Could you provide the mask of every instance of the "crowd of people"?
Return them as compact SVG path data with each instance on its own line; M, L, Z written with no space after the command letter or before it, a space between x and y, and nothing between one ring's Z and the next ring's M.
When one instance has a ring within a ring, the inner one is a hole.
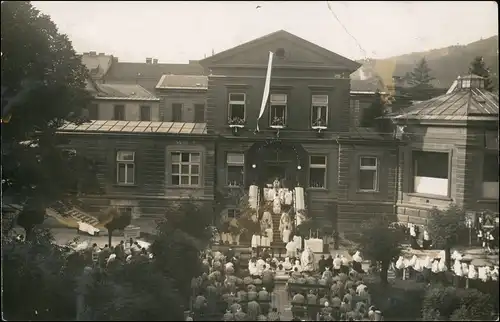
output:
M383 319L382 312L372 305L368 288L363 281L364 272L362 268L362 259L359 252L355 252L351 260L342 255L330 256L326 259L323 254L318 263L318 270L313 271L300 269L300 265L296 265L290 269L287 286L293 309L294 320L327 321L349 321L364 320L379 321Z
M270 260L265 263L260 271L253 271L251 276L249 271L240 268L239 260L231 249L225 254L218 252L206 251L202 254L203 274L192 281L193 297L192 311L188 314L187 320L249 321L277 321L281 318L277 308L273 303L273 296L275 271Z

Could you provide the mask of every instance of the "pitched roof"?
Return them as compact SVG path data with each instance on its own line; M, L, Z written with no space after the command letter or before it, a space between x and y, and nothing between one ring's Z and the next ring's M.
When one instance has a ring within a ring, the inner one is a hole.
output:
M101 53L97 55L98 54L92 53L83 53L81 56L82 64L89 70L90 74L93 79L99 79L103 77L108 71L112 64L113 60L113 55L106 55Z
M141 86L136 84L95 84L97 91L93 96L97 99L112 99L144 101L160 101L157 97L145 89Z
M59 132L86 132L101 133L105 132L116 133L153 133L164 134L187 135L203 135L207 133L206 123L165 122L135 121L98 120L92 121L78 125L71 123L67 123L59 128Z
M364 93L374 93L378 90L380 91L384 91L384 87L379 81L375 79L361 80L351 79L350 83L351 85L351 93L357 93L355 92Z
M304 44L313 50L333 60L338 60L341 62L353 72L359 68L361 64L333 52L309 41L283 30L277 31L245 43L211 56L199 61L200 64L204 66L223 58L231 56L239 52L246 51L253 47L270 40L283 38L299 44Z
M200 75L163 75L156 86L156 89L181 89L206 90L208 87L208 77Z
M204 75L204 68L196 62L188 64L165 64L161 63L155 64L123 62L114 62L106 75L105 79L108 80L131 81L136 82L137 79L153 79L158 80L165 74L188 75Z
M432 120L449 120L462 121L471 120L498 121L499 103L498 95L478 88L465 89L455 90L450 93L445 94L426 101L419 102L389 117L397 119Z

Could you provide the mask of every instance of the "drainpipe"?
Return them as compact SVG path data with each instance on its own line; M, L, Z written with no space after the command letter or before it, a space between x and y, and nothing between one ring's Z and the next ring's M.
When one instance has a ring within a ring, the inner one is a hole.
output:
M397 220L397 206L400 187L399 186L400 170L401 172L400 163L400 142L401 141L397 140L396 153L396 165L395 186L395 191L394 200L393 213L396 217ZM394 139L396 134L397 133L394 133L393 138Z

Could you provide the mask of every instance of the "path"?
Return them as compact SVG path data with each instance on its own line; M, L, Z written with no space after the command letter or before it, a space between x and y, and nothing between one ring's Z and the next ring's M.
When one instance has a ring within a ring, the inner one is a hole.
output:
M293 317L292 317L290 301L289 301L285 283L276 283L275 289L273 293L273 306L277 307L279 312L281 313L281 321L291 321Z

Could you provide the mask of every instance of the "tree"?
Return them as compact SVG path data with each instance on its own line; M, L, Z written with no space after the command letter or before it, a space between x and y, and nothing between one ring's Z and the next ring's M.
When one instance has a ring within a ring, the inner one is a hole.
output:
M428 66L426 59L422 58L417 64L414 68L412 72L406 74L406 79L409 84L414 87L429 88L433 87L430 82L435 79L435 78L430 75L431 70Z
M173 287L178 290L184 303L188 303L191 293L190 283L193 278L202 274L202 267L199 258L200 252L208 247L213 236L213 232L211 228L213 213L213 209L212 204L208 203L199 202L194 199L190 199L180 203L172 203L167 209L165 216L158 222L157 231L157 235L151 247L154 257L154 261L157 266L163 273L163 275L172 278L174 284Z
M474 59L471 63L469 69L469 73L474 74L478 76L480 76L484 78L484 89L488 91L493 91L494 89L494 85L492 81L489 68L487 68L483 58L482 56L478 56L474 58Z
M449 269L451 266L451 248L456 245L459 236L465 227L465 212L459 207L457 205L451 204L447 209L441 210L435 207L430 212L427 223L427 230L432 241L434 248L443 249L445 250L445 263Z
M83 171L74 171L74 167L69 165L69 157L61 152L60 145L66 142L56 134L58 128L66 122L80 123L84 121L81 117L83 108L90 102L90 96L85 90L87 71L76 54L67 36L59 33L55 25L48 16L42 14L26 1L3 1L1 5L1 26L2 48L1 63L2 121L2 147L2 191L4 195L19 197L18 203L26 205L28 209L22 213L20 220L29 239L33 227L43 221L45 214L45 207L74 193L75 181L90 176Z
M377 119L386 114L386 105L387 103L380 92L378 90L375 94L374 99L372 103L368 108L363 110L362 115L361 123L361 127L377 127L380 120Z
M122 230L126 228L131 222L131 212L124 213L120 211L116 207L112 207L106 210L106 211L104 220L100 223L108 230L108 243L111 247L112 239L112 235L113 231L118 230Z
M404 240L404 236L399 229L390 228L390 221L383 217L377 217L362 224L358 241L358 244L363 256L367 259L381 263L380 277L382 284L388 284L387 274L391 261L392 261L400 256L402 249L402 244Z

